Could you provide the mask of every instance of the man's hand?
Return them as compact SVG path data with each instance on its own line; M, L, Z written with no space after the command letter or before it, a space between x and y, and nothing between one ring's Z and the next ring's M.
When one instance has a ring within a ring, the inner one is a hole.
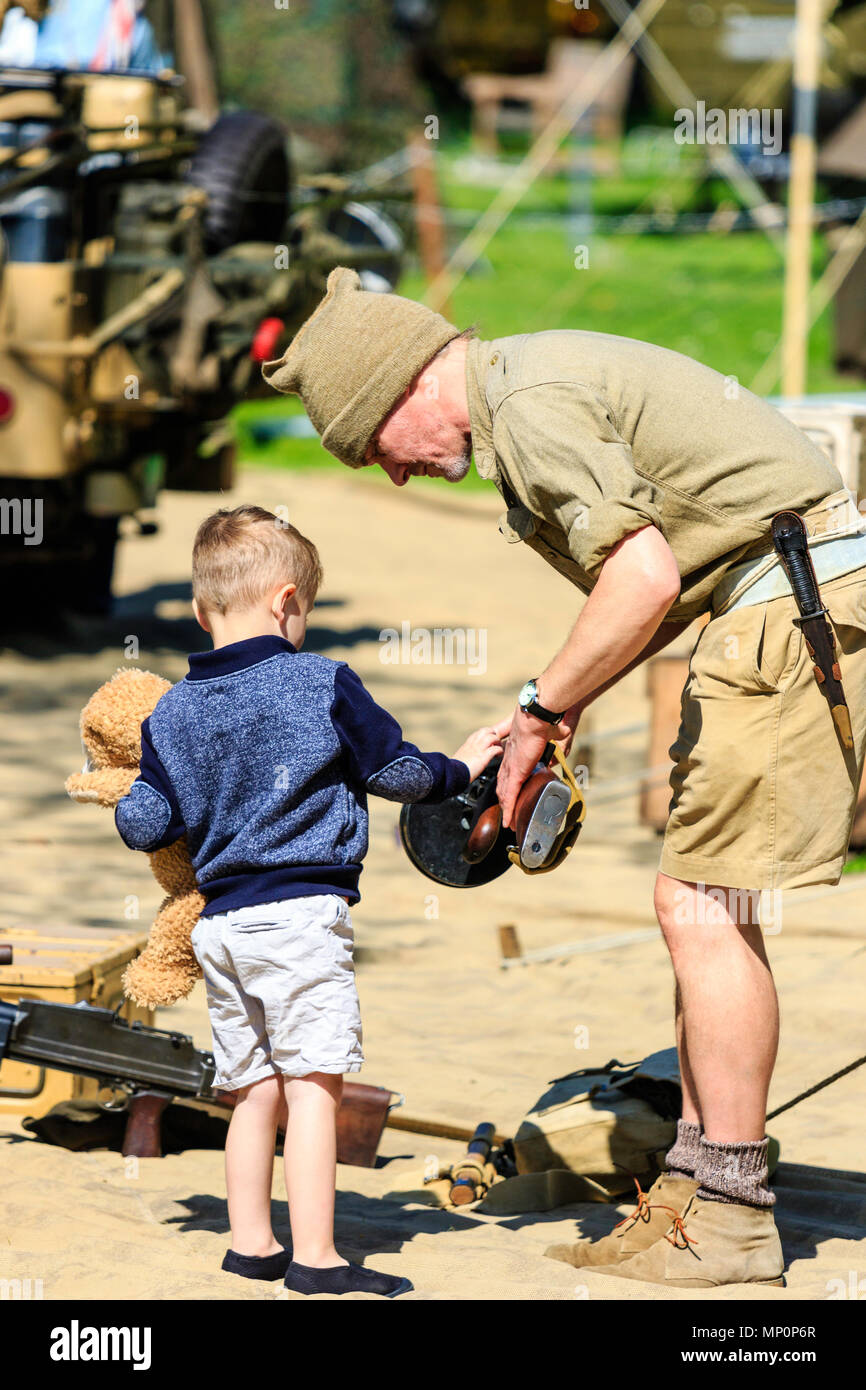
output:
M560 727L566 729L563 737L558 739L563 755L567 757L571 750L574 737L584 706L583 702L578 702L565 711Z
M511 718L496 726L498 731L509 732L502 763L497 777L497 794L502 810L504 826L511 826L517 799L521 789L539 761L547 744L552 741L562 741L572 735L564 720L561 724L552 725L529 715L518 706Z

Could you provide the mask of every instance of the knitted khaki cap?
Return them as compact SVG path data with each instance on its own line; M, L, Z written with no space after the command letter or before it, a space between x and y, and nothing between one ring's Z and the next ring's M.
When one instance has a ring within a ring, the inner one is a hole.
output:
M299 394L323 445L341 461L355 468L363 465L364 453L373 435L415 377L446 344L459 335L460 331L431 309L396 294L363 291L357 272L340 266L329 273L326 296L298 332L281 359L263 363L262 376L276 391Z

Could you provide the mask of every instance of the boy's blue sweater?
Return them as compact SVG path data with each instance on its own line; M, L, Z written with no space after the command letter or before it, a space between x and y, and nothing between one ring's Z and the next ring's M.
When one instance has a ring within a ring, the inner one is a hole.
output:
M298 651L282 637L263 635L190 657L188 675L163 696L143 726L140 776L116 808L116 825L127 846L146 851L161 849L185 834L200 890L208 900L202 916L296 896L335 893L357 902L361 862L368 848L367 792L398 802L440 801L466 788L470 779L467 764L438 753L423 753L403 739L399 724L373 700L356 674L345 663Z

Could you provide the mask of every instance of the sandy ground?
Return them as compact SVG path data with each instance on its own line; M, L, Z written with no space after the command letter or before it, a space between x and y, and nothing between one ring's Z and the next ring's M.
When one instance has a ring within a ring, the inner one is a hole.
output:
M670 968L660 938L646 938L659 839L637 821L637 795L611 782L645 766L647 734L639 729L598 743L585 830L567 864L553 874L530 879L513 870L488 888L466 892L440 889L414 872L397 844L395 807L371 802L371 847L354 916L367 1063L360 1078L404 1094L406 1113L468 1126L488 1119L510 1134L553 1077L588 1064L637 1058L672 1043ZM438 489L418 494L337 473L303 476L245 471L233 499L288 506L291 519L319 543L327 574L307 645L351 664L420 746L454 751L467 729L505 715L526 675L543 667L576 615L580 597L526 548L507 545L496 529L498 498ZM63 778L80 765L77 712L94 688L124 662L130 636L140 643L140 664L177 680L192 646L201 646L188 613L188 552L196 524L214 503L210 496L172 494L162 500L160 535L125 539L120 550L114 618L78 624L72 637L21 642L2 653L0 812L5 889L0 926L52 922L118 927L128 894L138 894L145 926L160 899L145 860L124 850L107 813L73 804L62 793ZM107 1150L78 1155L37 1143L10 1116L0 1121L0 1277L42 1279L45 1298L274 1298L279 1290L219 1273L227 1228L221 1154L200 1150L131 1165ZM457 1158L459 1143L387 1129L376 1169L340 1168L336 1232L343 1253L413 1279L418 1299L635 1299L661 1296L652 1287L574 1270L542 1257L548 1243L606 1231L628 1207L584 1205L508 1219L438 1211L401 1201L399 1191L417 1186L426 1157ZM699 1298L825 1299L851 1290L866 1271L866 1181L862 1145L862 1071L781 1116L770 1128L782 1144L777 1213L789 1266L787 1290L723 1289ZM787 894L783 931L769 943L783 1009L783 1034L771 1108L860 1055L866 953L861 931L866 888L855 878L836 889ZM486 667L383 665L378 634L407 622L413 627L467 627L486 633ZM595 732L646 725L645 673L637 672L592 712ZM525 950L579 940L591 948L558 961L505 970L500 966L497 927L514 922ZM202 986L189 1000L158 1018L210 1043ZM274 1206L278 1232L289 1235L279 1171ZM605 948L605 936L634 932L627 945ZM575 1051L575 1027L588 1029L589 1048Z

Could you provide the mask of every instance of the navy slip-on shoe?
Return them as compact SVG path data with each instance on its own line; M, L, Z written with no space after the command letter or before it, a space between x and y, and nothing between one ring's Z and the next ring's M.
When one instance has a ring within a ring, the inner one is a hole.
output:
M368 1269L353 1263L323 1269L303 1266L293 1261L285 1272L284 1285L288 1290L306 1295L323 1294L333 1294L337 1295L355 1292L369 1293L389 1298L393 1298L411 1290L413 1286L409 1280Z
M285 1277L292 1258L291 1250L284 1248L280 1251L268 1256L260 1257L240 1254L230 1249L226 1253L221 1266L222 1270L248 1278L272 1281Z

